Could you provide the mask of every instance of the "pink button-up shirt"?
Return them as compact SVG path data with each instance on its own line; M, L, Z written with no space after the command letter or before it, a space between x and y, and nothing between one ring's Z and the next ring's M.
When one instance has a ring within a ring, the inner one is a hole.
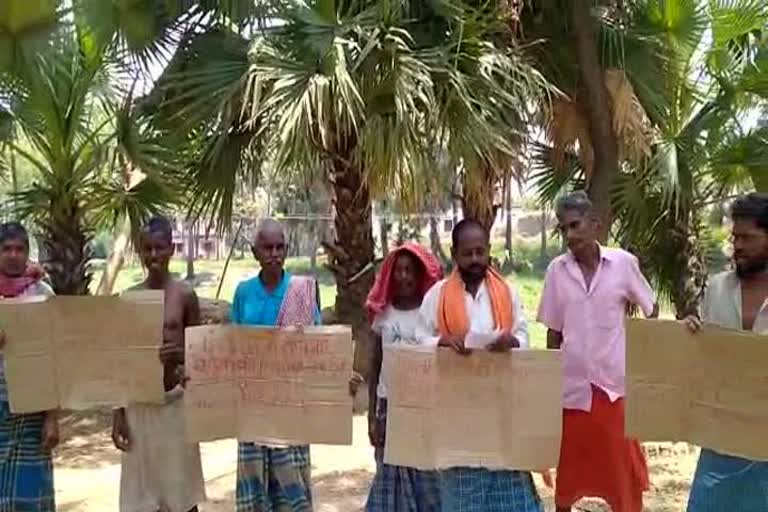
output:
M553 260L547 271L537 319L551 330L561 332L563 337L563 408L591 411L592 384L604 390L612 402L625 395L625 319L628 303L639 305L647 317L653 313L655 300L652 290L640 270L636 257L623 250L600 247L600 262L588 290L578 263L570 252Z

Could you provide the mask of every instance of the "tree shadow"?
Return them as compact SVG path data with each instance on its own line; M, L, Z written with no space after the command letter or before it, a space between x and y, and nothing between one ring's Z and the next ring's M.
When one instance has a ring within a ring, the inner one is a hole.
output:
M77 469L91 469L109 466L120 462L120 453L113 445L111 438L111 422L112 414L111 409L100 409L87 411L62 411L60 418L60 437L61 441L55 452L55 463L57 467Z

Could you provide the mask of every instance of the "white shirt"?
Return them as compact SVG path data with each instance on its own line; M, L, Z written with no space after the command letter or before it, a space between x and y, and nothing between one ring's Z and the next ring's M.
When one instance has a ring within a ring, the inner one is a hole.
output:
M381 337L383 358L377 388L377 397L382 398L387 398L387 385L389 375L388 348L408 348L421 345L425 340L416 336L420 320L419 309L401 310L389 305L383 312L376 316L372 325L372 331Z
M480 334L491 334L496 330L493 317L490 296L484 281L478 289L475 297L465 291L465 303L466 311L470 324L470 331ZM418 335L424 344L435 344L439 338L437 322L439 301L442 288L447 280L444 279L433 286L424 297L420 311L421 322ZM514 323L512 334L518 341L521 348L529 348L529 343L527 325L520 297L517 290L507 281L512 301Z

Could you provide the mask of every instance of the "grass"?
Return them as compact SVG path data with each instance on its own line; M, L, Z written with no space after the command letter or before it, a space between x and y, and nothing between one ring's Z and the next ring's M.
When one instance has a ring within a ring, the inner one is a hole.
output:
M518 275L508 275L509 279L517 285L528 321L531 344L538 348L545 348L546 328L534 321L543 284L542 276L534 272L525 272ZM195 289L200 297L215 298L224 266L224 260L197 260L195 264ZM236 287L239 282L252 276L258 271L257 264L251 259L232 259L222 285L220 299L231 302ZM318 260L317 277L320 286L321 302L323 307L334 306L336 294L336 289L333 277L322 265L322 261ZM144 271L136 261L126 265L118 276L114 291L118 292L140 283L144 278ZM293 273L300 274L310 273L309 258L290 258L286 263L286 269ZM174 258L171 263L171 271L179 278L186 276L186 261ZM101 271L96 270L93 281L93 289L97 286Z

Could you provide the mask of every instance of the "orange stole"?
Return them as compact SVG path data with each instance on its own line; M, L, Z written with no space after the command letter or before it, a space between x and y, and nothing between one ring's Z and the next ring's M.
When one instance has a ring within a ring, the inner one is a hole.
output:
M452 274L446 281L441 291L438 306L438 330L441 335L466 335L470 329L470 324L465 305L465 286L457 269ZM485 283L490 296L495 329L500 330L511 331L514 325L514 320L512 298L505 280L503 276L493 269L489 268Z

